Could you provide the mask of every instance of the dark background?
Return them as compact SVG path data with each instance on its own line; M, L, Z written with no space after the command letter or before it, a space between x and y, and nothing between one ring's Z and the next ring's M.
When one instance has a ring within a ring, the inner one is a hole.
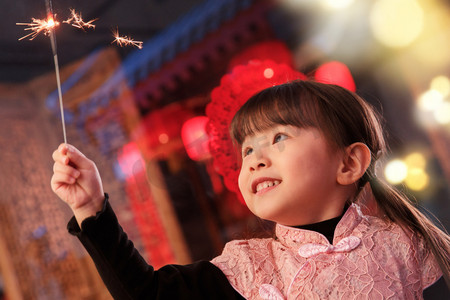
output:
M135 0L131 1L117 0L100 0L96 1L80 0L55 0L53 4L53 11L58 21L67 20L70 16L70 9L81 12L84 22L98 18L93 24L96 25L95 29L83 30L61 23L56 32L59 62L61 66L83 57L97 49L108 46L114 40L112 31L118 28L121 36L126 35L131 37L135 40L145 41L161 31L196 5L204 1L198 0ZM46 19L46 5L44 0L26 0L12 1L0 0L0 82L24 82L53 69L53 60L49 38L45 38L41 32L32 42L27 39L19 41L17 40L30 32L23 29L27 27L16 25L16 23L31 23L31 18ZM121 55L125 56L135 49L129 48L120 48Z

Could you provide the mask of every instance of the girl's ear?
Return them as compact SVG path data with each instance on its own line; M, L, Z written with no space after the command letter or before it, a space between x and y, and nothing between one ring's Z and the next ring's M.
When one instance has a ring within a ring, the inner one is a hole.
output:
M371 153L368 147L363 143L358 142L350 145L345 150L342 161L338 169L337 174L337 182L342 185L347 185L352 184L359 180L363 176L370 164L371 160Z

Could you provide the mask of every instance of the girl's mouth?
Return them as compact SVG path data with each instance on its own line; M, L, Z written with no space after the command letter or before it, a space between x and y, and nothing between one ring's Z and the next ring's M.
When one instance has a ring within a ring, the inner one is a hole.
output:
M259 194L265 191L278 185L282 181L276 180L266 180L257 184L254 190L256 194Z

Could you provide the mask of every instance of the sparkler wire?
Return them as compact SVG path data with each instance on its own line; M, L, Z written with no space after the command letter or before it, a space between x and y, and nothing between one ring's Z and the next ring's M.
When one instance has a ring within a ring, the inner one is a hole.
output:
M53 28L51 28L49 33L54 61L56 77L58 93L60 108L62 124L64 143L67 144L67 138L65 125L64 112L62 96L60 76L59 70L59 66L57 53L56 38L54 30L54 26ZM53 17L52 4L51 0L45 0L46 5L47 15Z

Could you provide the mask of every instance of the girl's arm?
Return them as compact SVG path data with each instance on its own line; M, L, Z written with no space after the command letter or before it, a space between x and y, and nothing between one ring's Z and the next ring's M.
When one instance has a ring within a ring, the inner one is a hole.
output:
M104 282L114 299L243 299L240 295L234 290L221 270L209 262L205 261L185 266L168 265L156 271L146 263L122 229L108 201L108 196L104 194L99 174L95 164L74 147L70 145L63 144L53 153L54 165L54 172L51 182L52 190L72 209L74 216L68 224L69 232L79 238L93 260Z
M85 219L79 228L77 221L73 217L68 226L69 232L79 238L93 260L104 282L114 299L244 299L233 288L222 271L210 262L202 261L185 266L175 265L167 265L155 271L152 266L147 264L122 229L108 201L107 194L103 209L95 216Z

